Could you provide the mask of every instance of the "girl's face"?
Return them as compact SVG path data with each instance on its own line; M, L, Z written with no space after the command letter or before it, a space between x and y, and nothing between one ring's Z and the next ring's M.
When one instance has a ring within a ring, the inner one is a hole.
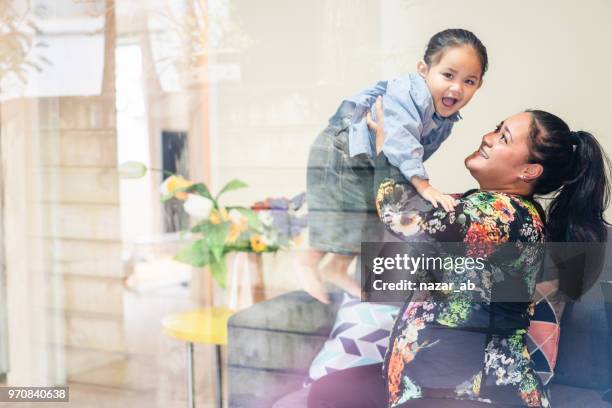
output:
M484 135L479 149L474 152L465 159L465 166L480 185L481 189L513 192L517 191L517 186L522 189L531 189L532 183L541 173L542 169L541 165L529 163L529 137L532 121L532 115L526 111L512 116L503 121L492 131Z
M417 70L426 82L431 93L436 111L440 116L445 117L453 115L469 102L476 91L482 84L481 74L482 70L481 63L477 53L472 46L459 46L443 49L441 59L430 67L422 60L417 65Z

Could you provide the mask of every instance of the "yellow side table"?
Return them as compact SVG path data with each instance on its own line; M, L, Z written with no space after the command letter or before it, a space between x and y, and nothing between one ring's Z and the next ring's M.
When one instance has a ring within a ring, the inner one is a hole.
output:
M188 408L195 408L194 373L194 366L193 355L194 343L214 344L217 369L216 392L218 408L223 408L222 387L222 369L221 346L227 344L227 321L234 311L227 308L217 307L209 307L207 308L194 310L177 314L170 315L164 318L162 323L165 334L173 338L186 342L187 395Z

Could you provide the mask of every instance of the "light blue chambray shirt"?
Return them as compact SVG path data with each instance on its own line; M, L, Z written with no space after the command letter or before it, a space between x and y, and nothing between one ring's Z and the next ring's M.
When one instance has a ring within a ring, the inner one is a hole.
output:
M371 157L375 157L375 135L369 131L366 121L366 114L373 106L377 97L382 94L385 132L386 136L383 147L383 151L391 164L399 169L408 180L414 175L427 180L428 176L423 164L440 146L449 136L455 122L461 118L458 112L444 119L436 113L431 94L423 78L416 74L410 74L400 78L387 81L382 81L343 102L334 117L350 118L349 139L349 153L351 157L364 153ZM375 113L372 109L372 115L375 120Z

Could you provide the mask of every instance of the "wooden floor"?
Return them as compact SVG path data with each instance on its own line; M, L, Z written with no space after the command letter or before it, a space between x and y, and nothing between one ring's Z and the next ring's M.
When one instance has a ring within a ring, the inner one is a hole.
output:
M81 373L69 381L70 403L43 403L44 407L105 408L145 408L162 407L167 408L186 407L185 344L163 336L161 328L161 320L168 313L187 310L195 306L190 297L189 289L180 285L140 294L126 291L125 298L125 325L127 344L127 357L116 362ZM214 407L215 401L213 376L216 371L213 358L213 348L205 345L195 345L196 404L198 408ZM40 408L42 403L0 403L0 407L31 408Z

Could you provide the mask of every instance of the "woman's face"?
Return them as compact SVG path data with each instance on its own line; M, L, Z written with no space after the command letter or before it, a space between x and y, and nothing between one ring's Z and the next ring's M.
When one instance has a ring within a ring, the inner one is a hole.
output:
M475 179L479 182L481 189L504 191L512 191L521 183L521 177L525 177L530 167L528 163L529 153L528 140L532 119L531 113L523 112L514 115L501 122L494 130L484 135L480 147L465 159L465 165Z

